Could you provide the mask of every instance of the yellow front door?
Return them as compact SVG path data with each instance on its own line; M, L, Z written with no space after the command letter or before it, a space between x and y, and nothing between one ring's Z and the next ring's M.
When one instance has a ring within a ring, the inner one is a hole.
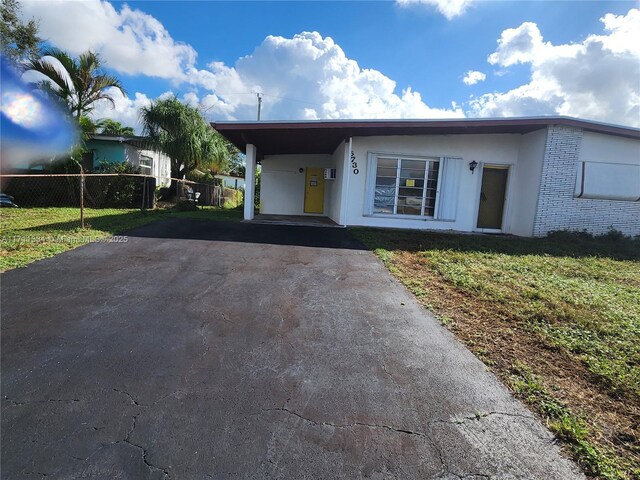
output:
M324 204L324 169L320 168L307 168L305 178L305 190L304 213L314 213L323 214Z

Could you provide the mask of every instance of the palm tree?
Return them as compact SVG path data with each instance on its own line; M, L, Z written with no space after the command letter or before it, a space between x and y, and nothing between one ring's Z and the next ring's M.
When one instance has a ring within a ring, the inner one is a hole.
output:
M100 133L105 135L120 136L124 137L127 136L134 136L135 132L133 128L128 126L125 126L119 122L111 119L103 119L101 122L101 129Z
M143 129L143 134L148 137L151 147L168 155L171 160L171 178L180 178L197 168L219 170L226 161L230 153L221 136L214 131L204 118L199 110L183 103L174 97L155 101L140 110L140 118ZM176 192L176 181L172 180L169 192L170 196Z
M81 135L81 139L83 143L90 139L92 135L98 133L99 129L103 128L104 120L94 120L87 116L83 115L78 119L78 123Z
M77 59L71 57L68 53L56 48L48 48L43 50L41 58L28 61L24 67L25 71L35 71L43 74L47 79L39 84L50 94L56 96L66 104L71 114L77 119L91 112L96 101L104 100L115 106L114 101L109 89L114 88L119 90L124 96L126 92L117 78L104 72L102 62L98 54L89 50L79 55Z

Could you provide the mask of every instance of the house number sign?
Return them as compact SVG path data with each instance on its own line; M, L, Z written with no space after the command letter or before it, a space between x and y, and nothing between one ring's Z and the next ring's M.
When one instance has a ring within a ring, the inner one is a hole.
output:
M350 159L351 157L351 164L353 172L356 176L359 172L358 165L356 161L356 157L354 152L352 149Z

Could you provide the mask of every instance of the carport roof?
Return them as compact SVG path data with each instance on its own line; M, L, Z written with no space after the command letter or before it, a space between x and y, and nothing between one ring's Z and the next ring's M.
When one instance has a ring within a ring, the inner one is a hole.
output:
M550 125L559 125L583 128L585 130L633 138L640 138L640 129L559 116L560 117L537 117L469 119L355 120L281 121L217 122L210 124L244 153L248 143L256 146L260 155L287 154L331 154L341 142L351 137L366 136L414 135L437 134L485 134L502 133L523 134L542 129Z

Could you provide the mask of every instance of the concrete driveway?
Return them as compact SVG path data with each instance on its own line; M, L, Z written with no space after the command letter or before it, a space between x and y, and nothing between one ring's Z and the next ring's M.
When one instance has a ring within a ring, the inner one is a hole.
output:
M218 223L173 219L131 231L128 243L92 244L2 275L2 477L62 479L349 478L517 478L564 479L580 477L574 465L563 458L550 433L462 346L392 278L376 258L340 229Z

